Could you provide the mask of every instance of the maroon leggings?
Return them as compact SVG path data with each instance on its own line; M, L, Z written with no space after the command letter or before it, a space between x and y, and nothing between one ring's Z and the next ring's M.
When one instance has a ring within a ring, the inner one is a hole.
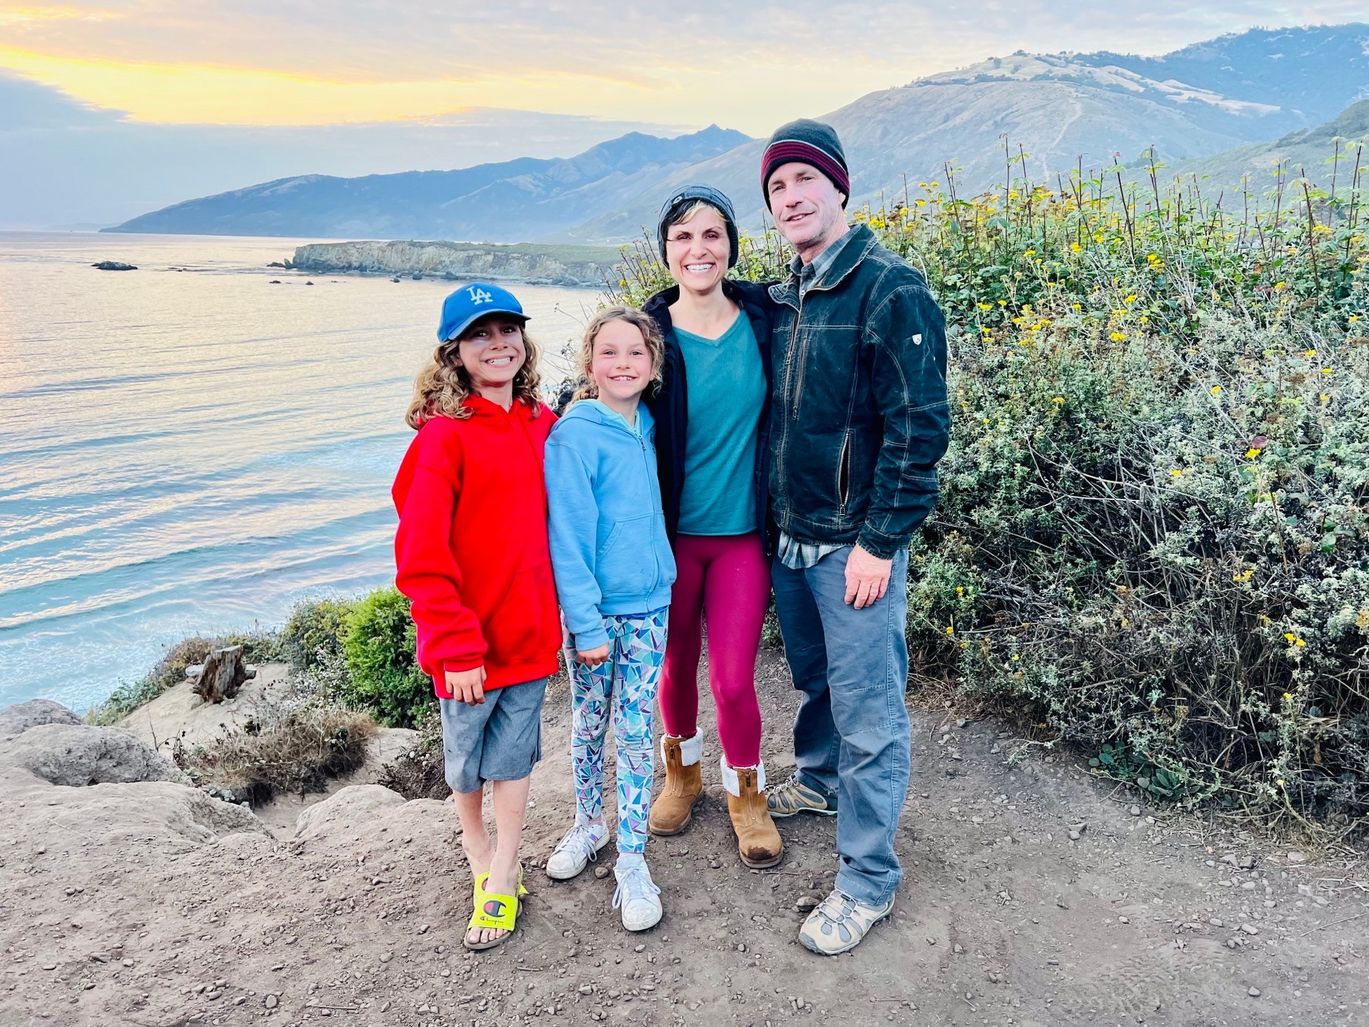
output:
M769 568L757 533L731 536L677 536L674 552L678 570L672 593L664 668L659 690L663 727L672 736L691 737L697 732L698 698L697 676L705 627L708 635L710 687L716 704L718 731L724 756L731 767L757 766L760 758L761 719L753 674L770 590Z

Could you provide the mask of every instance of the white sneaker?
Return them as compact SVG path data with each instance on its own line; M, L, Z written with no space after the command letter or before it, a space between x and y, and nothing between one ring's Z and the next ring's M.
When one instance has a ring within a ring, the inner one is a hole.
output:
M636 860L625 864L621 860L615 868L615 874L618 884L612 902L613 908L620 909L623 926L628 931L642 931L654 926L661 920L663 913L662 905L659 898L660 888L655 885L644 861Z
M590 861L596 861L598 852L609 842L609 831L603 822L575 824L558 844L546 864L546 875L557 880L569 880L582 872Z

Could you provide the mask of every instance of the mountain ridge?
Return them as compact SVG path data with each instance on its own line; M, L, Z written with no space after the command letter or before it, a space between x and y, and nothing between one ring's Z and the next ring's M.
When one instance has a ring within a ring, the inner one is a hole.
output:
M1003 178L1007 156L1024 152L1028 173L1038 178L1076 165L1103 167L1153 148L1169 162L1194 162L1318 127L1337 116L1369 89L1369 23L1232 33L1153 57L1100 52L1044 54L1015 52L870 93L821 116L841 134L852 172L852 206L889 200L953 167L962 192L988 188ZM193 200L134 218L112 230L383 239L436 238L500 243L517 241L619 243L652 226L662 196L686 182L706 181L731 195L744 228L759 228L767 217L756 174L764 142L715 126L670 141L632 132L565 159L523 159L463 169L344 179L303 175Z

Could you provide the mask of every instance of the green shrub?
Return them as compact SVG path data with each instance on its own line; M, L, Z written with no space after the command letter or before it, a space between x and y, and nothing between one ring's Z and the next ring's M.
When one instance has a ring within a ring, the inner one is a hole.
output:
M1191 180L1164 187L1153 160L1148 182L1128 183L1117 169L1061 177L1053 189L1019 180L994 193L968 198L931 181L888 210L855 212L886 244L925 271L947 316L954 438L941 468L941 503L913 546L908 629L915 677L958 680L961 690L1088 754L1097 770L1176 802L1218 799L1268 811L1369 812L1369 255L1361 170L1342 179L1336 196L1280 177L1272 205L1241 196L1228 213ZM629 252L615 299L639 303L662 279L649 248ZM772 235L743 243L743 274L759 281L787 273Z
M282 651L287 662L296 670L307 670L318 666L330 657L341 656L343 651L342 637L346 628L347 619L356 604L350 600L320 599L303 601L294 607L288 620L279 633Z
M343 645L350 680L343 686L343 697L352 705L368 710L384 725L394 727L411 727L418 721L424 710L435 703L432 679L418 667L415 657L415 631L408 599L392 587L375 591L359 600L347 617Z

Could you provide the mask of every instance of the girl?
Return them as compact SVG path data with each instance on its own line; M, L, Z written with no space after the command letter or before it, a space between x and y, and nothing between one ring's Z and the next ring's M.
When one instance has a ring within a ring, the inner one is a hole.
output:
M709 643L709 675L722 751L721 773L741 861L749 867L772 867L782 859L783 845L767 806L765 771L760 757L761 717L753 673L771 586L764 542L767 515L766 448L759 436L767 405L771 301L764 286L725 278L738 257L738 236L732 204L719 190L698 185L685 187L666 199L657 225L660 253L677 285L654 296L644 310L657 321L667 345L662 389L650 402L657 419L659 464L668 528L680 570L671 605L671 635L660 691L666 783L649 814L652 833L671 836L687 829L702 791L697 676L705 624Z
M663 357L662 340L650 318L633 308L611 307L595 317L587 328L579 363L587 383L550 436L546 449L550 541L556 584L567 629L573 705L572 762L577 807L575 823L548 859L546 871L554 879L574 878L609 840L603 816L603 749L607 726L612 715L617 750L617 888L613 901L627 930L640 931L655 925L662 916L661 901L644 859L648 805L653 785L652 714L665 645L667 608L676 568L666 535L654 454L652 418L639 401L649 385L660 380Z
M548 676L556 673L559 626L547 538L543 448L556 416L538 400L537 348L522 332L527 318L515 296L494 284L476 282L453 291L444 302L436 352L418 376L406 420L416 431L391 490L400 519L396 540L397 588L411 599L419 665L433 677L440 706L446 780L452 790L462 829L462 846L474 877L473 912L463 943L468 949L485 950L503 942L515 928L522 890L518 850L525 819L531 769L540 757L540 715ZM492 847L482 816L483 783L491 780L496 839Z

